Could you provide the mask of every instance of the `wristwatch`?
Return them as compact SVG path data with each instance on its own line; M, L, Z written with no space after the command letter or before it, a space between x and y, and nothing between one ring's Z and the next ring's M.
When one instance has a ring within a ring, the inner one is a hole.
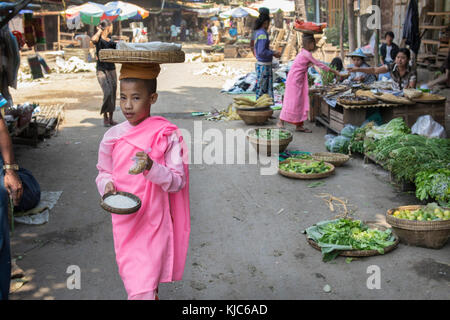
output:
M3 167L4 170L11 170L18 171L19 169L19 168L18 164L5 164Z

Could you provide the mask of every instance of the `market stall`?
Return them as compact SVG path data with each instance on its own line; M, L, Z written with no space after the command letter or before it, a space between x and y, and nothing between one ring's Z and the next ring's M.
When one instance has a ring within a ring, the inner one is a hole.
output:
M321 89L320 91L315 90L311 90L311 102L310 121L323 125L333 132L340 132L346 124L350 124L358 126L362 125L372 112L378 112L383 122L388 122L395 118L403 118L410 128L417 120L420 116L431 115L433 119L446 128L445 119L446 97L438 95L427 94L427 93L416 99L410 99L399 97L389 94L373 95L370 90L355 90L348 86L333 86L335 87Z

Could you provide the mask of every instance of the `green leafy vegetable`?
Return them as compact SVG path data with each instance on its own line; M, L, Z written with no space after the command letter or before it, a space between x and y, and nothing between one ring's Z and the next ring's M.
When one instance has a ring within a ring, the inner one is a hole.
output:
M290 138L293 134L288 131L276 129L256 129L255 132L254 136L255 136L260 139L269 140L274 140L278 139L281 140Z
M309 238L313 239L321 248L324 262L332 261L338 255L340 250L377 250L380 254L384 254L384 249L395 243L395 239L390 228L384 231L375 229L371 229L360 220L338 219L337 220L321 222L314 226L307 229L306 232Z
M331 168L331 167L327 165L322 161L312 161L308 163L304 162L300 162L292 161L292 160L287 163L281 163L279 166L280 169L287 172L305 174L314 174L327 172L332 169Z

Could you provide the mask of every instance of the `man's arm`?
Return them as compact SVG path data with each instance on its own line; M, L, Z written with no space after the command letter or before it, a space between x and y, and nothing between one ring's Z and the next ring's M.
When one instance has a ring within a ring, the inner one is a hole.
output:
M15 164L15 160L12 146L12 142L6 125L4 121L3 117L0 112L0 149L5 165ZM13 199L15 206L19 205L23 192L22 184L20 179L15 171L10 169L5 170L4 185L6 189Z
M92 36L91 40L95 45L98 41L99 42L101 35L103 30L101 28L97 27L98 30L96 34Z

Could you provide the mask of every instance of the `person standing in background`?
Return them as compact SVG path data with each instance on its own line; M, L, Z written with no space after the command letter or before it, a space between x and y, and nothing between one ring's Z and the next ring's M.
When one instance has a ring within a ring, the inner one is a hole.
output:
M257 78L256 91L256 99L260 98L262 95L267 94L273 98L274 97L273 88L273 68L272 70L273 57L280 58L281 56L280 52L275 52L270 49L270 43L268 31L271 20L268 11L262 10L261 9L259 18L256 21L254 29L255 31L253 39L254 41L254 54L257 58L256 67Z
M104 94L103 104L100 112L104 117L104 126L107 127L113 126L117 124L117 122L113 121L113 116L116 106L117 80L116 68L114 63L101 62L99 59L99 51L103 49L116 49L116 43L109 38L113 31L113 23L109 20L102 21L98 27L98 31L92 38L92 43L96 46L97 60L97 77Z
M381 60L382 64L387 65L393 63L399 51L399 49L398 45L393 42L393 41L395 37L394 33L390 31L386 33L385 37L386 43L382 44L380 51Z

